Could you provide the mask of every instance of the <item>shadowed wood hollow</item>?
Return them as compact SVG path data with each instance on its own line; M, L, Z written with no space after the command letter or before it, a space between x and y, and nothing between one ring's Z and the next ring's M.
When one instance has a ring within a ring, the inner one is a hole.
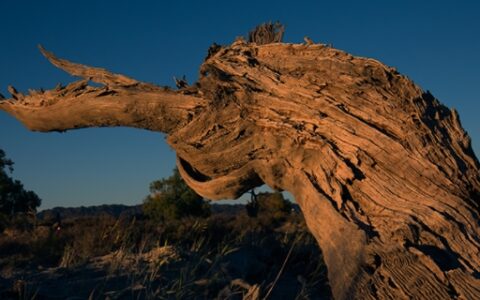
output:
M458 113L442 105L428 92L424 91L394 69L372 59L357 57L322 44L248 43L240 39L229 46L214 46L200 68L200 78L197 84L176 90L145 83L100 69L69 62L41 49L51 63L82 80L47 91L30 91L30 95L23 95L11 87L12 98L0 101L0 108L15 117L31 130L46 132L91 127L126 126L164 132L177 154L177 164L182 176L195 191L209 199L237 198L250 189L265 183L274 189L291 191L302 210L309 227L323 251L334 299L450 299L480 299L480 186L479 163L472 150L470 139L460 124ZM89 86L89 81L100 83L101 87Z

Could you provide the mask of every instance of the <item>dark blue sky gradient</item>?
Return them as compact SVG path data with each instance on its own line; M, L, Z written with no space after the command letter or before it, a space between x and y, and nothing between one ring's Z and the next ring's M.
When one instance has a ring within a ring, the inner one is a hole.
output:
M211 43L230 44L238 35L245 35L253 26L268 20L281 20L286 26L285 42L302 42L305 35L356 55L374 58L394 67L411 78L425 90L430 90L442 103L459 111L463 125L471 135L476 153L480 152L479 90L480 86L480 5L475 1L352 1L261 1L31 1L0 1L0 92L7 96L6 85L12 84L22 91L32 88L53 88L57 82L68 83L74 79L51 65L37 51L37 44L41 44L61 57L77 62L105 68L137 79L162 85L172 85L172 76L186 75L191 82L197 78L198 69ZM18 122L2 112L0 116L0 146L15 163L14 177L22 180L26 187L37 192L43 200L42 207L91 205L105 203L139 204L147 193L149 181L169 175L174 165L174 154L159 133L123 128L93 129L45 134L29 132Z

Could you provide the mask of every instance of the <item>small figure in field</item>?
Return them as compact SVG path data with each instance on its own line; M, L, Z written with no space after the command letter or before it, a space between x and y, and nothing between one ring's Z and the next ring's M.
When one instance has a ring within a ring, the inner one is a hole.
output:
M255 193L254 189L253 188L250 192L251 194L251 198L249 202L247 203L245 207L246 207L247 213L249 217L257 217L258 212L259 208L258 203L257 196Z
M62 228L62 223L61 216L59 212L57 212L55 218L53 226L52 226L56 233L58 234Z

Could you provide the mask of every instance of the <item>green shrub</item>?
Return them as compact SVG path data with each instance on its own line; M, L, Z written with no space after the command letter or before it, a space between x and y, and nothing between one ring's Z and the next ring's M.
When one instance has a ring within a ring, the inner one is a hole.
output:
M272 193L264 192L266 193L261 193L257 195L257 199L260 211L269 213L273 214L284 215L290 213L292 208L291 202L290 202L284 198L282 192L276 192Z
M35 212L37 207L40 206L41 202L40 198L32 191L25 190L23 185L19 180L15 180L11 178L9 173L13 173L13 162L7 158L4 151L0 149L0 212L9 216L12 217L17 214Z
M178 169L174 169L173 175L167 178L152 182L150 186L151 195L146 198L143 205L144 214L151 219L159 221L178 219L189 216L206 217L210 215L210 209L209 204L205 201L189 187L180 176Z

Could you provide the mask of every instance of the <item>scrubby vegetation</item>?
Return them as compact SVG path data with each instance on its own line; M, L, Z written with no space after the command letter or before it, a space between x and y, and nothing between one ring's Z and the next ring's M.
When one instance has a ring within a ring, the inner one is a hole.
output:
M0 299L63 299L74 296L86 299L309 299L325 299L331 297L326 282L326 270L314 238L309 234L302 216L294 206L279 193L261 193L254 196L255 216L247 213L247 206L241 205L232 206L210 205L186 185L175 169L173 176L151 183L151 195L144 201L143 212L133 208L136 213L110 215L99 213L89 216L63 218L58 212L43 212L37 222L28 227L8 226L0 237ZM98 207L109 211L108 207Z
M143 209L146 216L153 220L160 221L176 219L180 219L187 216L206 217L210 214L210 209L208 204L202 197L197 194L189 187L187 185L181 177L177 168L173 169L173 175L167 178L155 181L150 184L150 190L151 194L144 201Z
M319 295L329 295L325 287L326 273L315 241L306 228L302 216L294 212L285 212L280 220L278 214L259 213L257 218L250 218L241 206L236 214L217 212L206 218L194 217L157 222L141 216L117 219L109 216L64 220L60 231L42 222L32 231L8 230L0 237L0 267L3 287L0 298L17 298L21 293L45 297L88 296L93 295L95 299L102 299L108 295L113 299L133 298L151 299L241 299L249 293L255 294L257 298L270 294L270 299L319 299Z

